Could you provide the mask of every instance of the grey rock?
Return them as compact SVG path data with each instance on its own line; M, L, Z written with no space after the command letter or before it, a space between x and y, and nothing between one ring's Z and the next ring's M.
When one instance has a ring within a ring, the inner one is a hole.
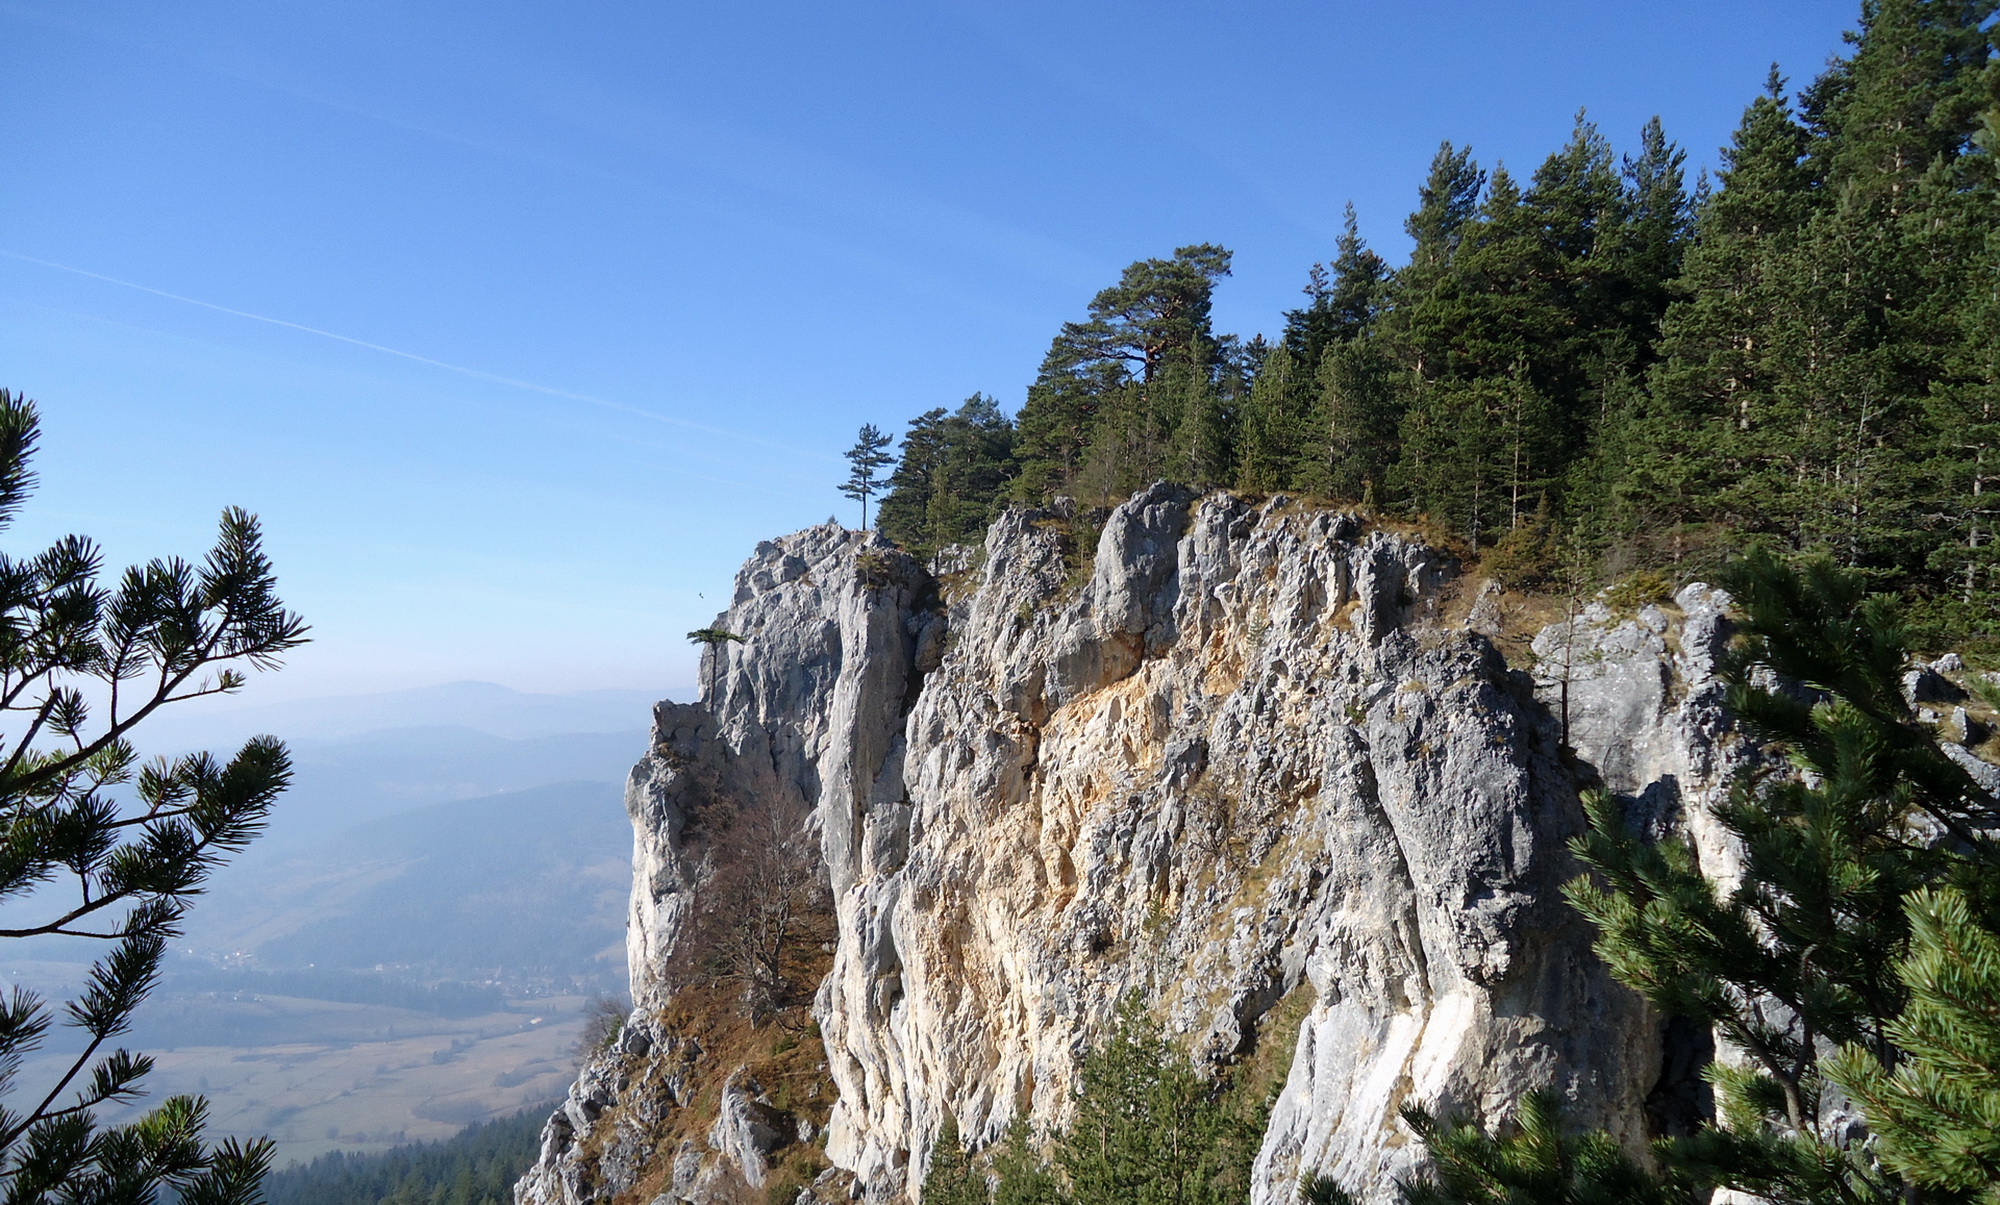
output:
M1482 581L1464 625L1468 630L1490 638L1499 636L1504 628L1504 618L1500 601L1505 592L1503 586L1496 580L1489 578Z
M753 1188L762 1188L768 1172L766 1157L790 1140L784 1119L768 1105L754 1098L755 1086L742 1082L740 1069L729 1077L722 1090L717 1117L708 1134L709 1145L735 1166L743 1181Z
M1911 704L1949 704L1961 702L1967 698L1966 692L1931 666L1919 666L1907 671L1903 678L1903 693Z
M2000 802L2000 767L1984 761L1962 748L1948 744L1943 746L1944 752L1955 762L1965 769L1977 784L1998 802Z
M1074 587L1057 530L1078 508L1003 513L979 549L932 561L958 578L943 603L928 570L869 535L824 525L758 546L719 625L747 639L716 650L715 687L699 705L660 705L652 748L627 788L636 841L630 959L637 1038L587 1065L516 1197L522 1205L607 1201L640 1153L585 1167L578 1150L641 1132L694 1093L687 1050L661 1038L652 1021L672 988L661 972L703 878L684 827L706 792L810 807L837 911L832 969L813 1002L837 1096L824 1138L835 1168L799 1200L888 1202L917 1190L946 1117L975 1146L997 1140L1014 1117L1062 1123L1080 1054L1104 1036L1119 1000L1135 991L1186 1047L1221 1068L1269 1038L1273 1009L1290 999L1304 1015L1255 1165L1254 1205L1288 1203L1301 1172L1329 1173L1376 1203L1422 1155L1395 1112L1407 1100L1490 1123L1533 1087L1555 1085L1577 1124L1606 1127L1636 1148L1647 1136L1643 1097L1679 1065L1660 1019L1608 977L1558 890L1577 870L1564 845L1581 827L1580 788L1608 789L1648 832L1690 836L1705 871L1725 885L1741 872L1741 853L1709 812L1755 749L1732 731L1715 665L1731 634L1726 594L1698 583L1626 620L1599 601L1535 638L1533 674L1510 671L1483 633L1498 632L1498 597L1483 592L1463 628L1438 623L1452 560L1419 542L1277 497L1260 506L1157 484L1106 514L1088 581ZM818 1135L731 1082L707 1152L684 1146L674 1157L669 1190L676 1202L719 1199L737 1179L758 1184L775 1144Z

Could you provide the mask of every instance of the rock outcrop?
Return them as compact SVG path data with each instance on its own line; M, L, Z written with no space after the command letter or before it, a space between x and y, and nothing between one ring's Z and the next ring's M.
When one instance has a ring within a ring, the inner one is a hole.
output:
M653 749L634 771L627 796L636 836L630 948L635 1014L619 1044L593 1059L546 1131L542 1159L516 1190L520 1204L713 1199L724 1177L756 1183L775 1142L819 1140L731 1081L707 1142L663 1143L660 1118L693 1100L685 1048L656 1024L671 995L665 968L703 875L683 836L705 797L796 801L817 826L838 922L831 967L813 1006L836 1095L823 1142L837 1172L808 1193L830 1201L837 1188L883 1202L914 1191L945 1118L974 1145L996 1139L1016 1115L1059 1124L1080 1054L1101 1037L1120 1001L1135 992L1198 1057L1220 1070L1263 1048L1272 1066L1287 1067L1255 1167L1255 1202L1289 1202L1302 1171L1325 1172L1376 1200L1420 1155L1396 1113L1408 1101L1484 1119L1508 1112L1527 1089L1554 1084L1578 1119L1640 1143L1690 1106L1688 1042L1608 978L1558 888L1578 871L1564 844L1583 825L1578 789L1601 782L1658 832L1687 827L1718 876L1731 874L1731 850L1701 819L1739 759L1713 675L1727 600L1702 586L1623 618L1601 607L1540 635L1533 674L1509 668L1490 640L1499 607L1484 591L1467 624L1446 622L1454 566L1419 540L1369 528L1349 514L1154 486L1105 516L1093 557L1078 556L1065 515L1012 510L941 579L870 535L824 525L758 547L719 626L745 639L711 648L704 704L659 706Z

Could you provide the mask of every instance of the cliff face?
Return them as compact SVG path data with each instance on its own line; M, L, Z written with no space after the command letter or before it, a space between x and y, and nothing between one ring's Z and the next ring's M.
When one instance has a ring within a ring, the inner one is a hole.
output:
M1600 608L1541 633L1534 677L1508 669L1487 638L1442 617L1451 565L1418 542L1363 527L1353 516L1153 487L1106 518L1087 582L1073 582L1060 516L1013 511L993 526L976 567L937 579L870 536L827 525L758 547L720 624L746 641L721 647L707 705L660 705L653 747L627 791L637 839L630 948L636 1013L622 1040L593 1060L545 1134L543 1159L516 1191L520 1202L712 1197L735 1176L757 1183L771 1149L820 1138L811 1122L729 1123L757 1101L731 1085L708 1142L662 1146L663 1119L694 1099L687 1043L661 1028L666 965L701 877L683 838L689 815L707 793L809 806L821 840L837 924L831 967L813 1004L834 1096L823 1144L838 1169L815 1189L887 1199L914 1188L947 1115L973 1145L996 1138L1016 1114L1060 1122L1078 1055L1101 1037L1120 999L1137 992L1198 1057L1221 1069L1251 1055L1287 1071L1257 1162L1255 1201L1288 1202L1301 1171L1320 1171L1372 1192L1419 1157L1396 1112L1408 1100L1483 1118L1507 1111L1528 1088L1559 1085L1578 1120L1637 1139L1668 1124L1693 1090L1672 1036L1588 954L1589 935L1557 893L1576 870L1562 843L1582 826L1578 780L1600 778L1658 830L1676 827L1725 779L1733 754L1711 673L1724 600L1699 586L1625 621ZM1696 822L1702 853L1726 874L1730 851Z

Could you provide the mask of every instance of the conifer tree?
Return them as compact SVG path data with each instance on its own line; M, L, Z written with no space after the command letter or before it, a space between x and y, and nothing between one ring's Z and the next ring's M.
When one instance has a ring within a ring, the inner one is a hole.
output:
M1682 554L1690 525L1724 522L1754 530L1761 528L1773 482L1786 476L1781 460L1759 446L1781 438L1787 422L1778 414L1778 314L1786 307L1784 267L1818 201L1815 179L1805 160L1809 134L1794 118L1774 66L1762 94L1746 110L1718 173L1723 186L1702 207L1674 302L1663 322L1660 366L1652 373L1651 404L1632 430L1631 478L1626 493L1639 525L1670 532L1669 556Z
M1128 266L1117 284L1100 291L1091 301L1086 321L1066 323L1053 341L1018 419L1019 496L1037 500L1083 478L1092 492L1110 496L1164 471L1178 444L1177 429L1188 408L1189 373L1216 373L1225 345L1213 335L1210 318L1213 286L1230 272L1231 252L1209 243L1178 248L1171 259L1147 259Z
M1058 1205L1062 1200L1061 1189L1056 1177L1038 1153L1025 1115L1017 1111L992 1161L995 1178L993 1185L993 1205Z
M1631 1159L1615 1139L1601 1132L1574 1133L1565 1128L1556 1094L1540 1089L1526 1095L1515 1120L1516 1130L1503 1140L1462 1119L1441 1120L1419 1107L1405 1106L1401 1117L1427 1146L1434 1167L1427 1173L1399 1182L1399 1195L1404 1205L1695 1205L1696 1194L1677 1174L1655 1177Z
M1828 1066L1829 1075L1864 1105L1871 1129L1879 1136L1881 1159L1913 1184L1939 1194L1976 1194L1989 1201L2000 1195L2000 934L1978 920L1964 892L1948 887L1918 891L1904 905L1912 942L1894 970L1909 999L1905 1010L1887 1025L1887 1036L1902 1056L1891 1071L1868 1049L1849 1045Z
M1308 438L1301 444L1294 476L1298 487L1339 498L1371 502L1378 501L1397 457L1404 396L1398 387L1396 366L1375 337L1369 336L1328 343L1314 377L1312 405L1308 418Z
M14 1203L151 1201L165 1188L191 1204L253 1202L272 1153L269 1141L205 1143L206 1102L176 1095L125 1126L100 1127L97 1109L138 1099L153 1061L116 1044L157 982L168 943L180 935L185 910L220 866L258 835L291 774L287 751L272 737L254 738L226 762L200 753L140 765L131 740L136 726L166 705L240 689L246 668L269 668L305 638L305 624L280 603L255 517L235 508L223 512L218 543L199 566L171 558L127 570L115 589L100 585L101 555L87 539L72 535L27 558L0 557L0 712L18 723L0 747L0 898L16 905L0 939L70 936L107 944L80 993L57 1013L37 994L17 987L0 1004L0 1141L0 1181ZM39 434L34 405L0 390L0 527L13 520L35 481L28 465ZM77 1031L81 1049L41 1082L22 1084L23 1061L59 1024Z
M850 475L840 488L843 495L860 503L862 510L861 529L866 531L868 500L885 486L878 476L880 470L892 463L894 459L885 450L893 440L872 424L864 424L860 429L856 445L844 455L850 464Z
M1292 483L1296 457L1308 438L1308 415L1302 412L1303 382L1292 353L1281 343L1269 348L1240 418L1239 459L1235 483L1238 489L1255 493L1271 493Z
M1686 153L1669 139L1657 115L1641 130L1639 155L1624 158L1625 210L1613 273L1618 293L1611 300L1622 312L1624 333L1632 349L1649 351L1657 343L1674 282L1681 276L1684 257L1694 232L1695 200L1688 191L1685 176Z
M1231 1114L1185 1057L1174 1050L1134 996L1122 1004L1114 1034L1079 1065L1072 1122L1055 1144L1055 1162L1068 1184L1067 1199L1075 1205L1213 1205L1240 1200L1247 1194L1249 1165L1255 1154L1259 1128Z
M1387 302L1389 267L1382 257L1368 247L1359 234L1357 213L1350 201L1344 209L1342 232L1336 243L1336 255L1331 265L1313 264L1304 291L1309 299L1308 306L1286 312L1282 344L1298 364L1318 365L1328 345L1347 342L1370 335Z
M1704 875L1687 840L1650 843L1627 830L1618 804L1601 794L1586 799L1592 830L1572 847L1602 877L1572 881L1565 894L1600 930L1598 949L1616 977L1669 1015L1714 1028L1741 1060L1710 1065L1720 1123L1653 1144L1658 1176L1637 1178L1604 1135L1565 1135L1547 1102L1528 1101L1513 1133L1497 1137L1411 1113L1439 1168L1404 1194L1415 1203L1569 1200L1693 1201L1720 1187L1779 1204L1944 1199L1991 1184L1991 1116L2000 1117L2000 1033L1987 980L2000 973L2000 943L1988 918L2000 914L2000 848L1989 835L2000 806L1942 751L1901 693L1908 635L1892 597L1866 594L1864 580L1821 559L1795 570L1767 556L1752 556L1728 575L1740 614L1739 638L1718 666L1743 726L1793 763L1789 774L1770 764L1746 774L1717 815L1746 851L1742 879L1726 893ZM1839 1087L1866 1103L1883 1139L1879 1153L1842 1112Z
M1445 140L1435 154L1426 180L1419 190L1419 206L1406 221L1405 230L1414 243L1410 264L1399 274L1398 291L1407 294L1421 294L1448 267L1459 246L1463 230L1475 218L1486 182L1485 174L1471 157L1471 147L1460 148Z
M1013 459L1014 427L992 398L976 393L952 413L937 407L911 420L876 520L883 535L922 556L950 543L980 542L1015 471Z
M1238 462L1238 440L1248 397L1244 362L1261 363L1266 351L1261 336L1244 348L1227 339L1212 347L1202 340L1185 363L1174 368L1162 385L1174 416L1171 453L1165 466L1165 475L1203 489L1229 482Z
M1395 458L1399 398L1393 384L1394 364L1380 349L1375 335L1390 298L1389 266L1362 240L1352 203L1346 207L1332 265L1314 264L1305 290L1310 304L1287 313L1282 345L1291 357L1287 412L1297 415L1297 431L1285 453L1284 485L1351 500L1372 499ZM1279 459L1266 451L1263 460Z
M947 1116L933 1145L930 1162L923 1181L921 1199L925 1205L989 1205L991 1197L985 1176L972 1166L969 1154L962 1142L954 1119Z
M712 705L719 703L718 680L723 668L729 643L744 643L744 637L721 628L712 626L688 632L685 639L701 646L707 671L706 678L706 695Z
M1747 729L1789 756L1798 775L1764 769L1745 778L1717 814L1746 851L1743 880L1724 896L1704 877L1687 842L1647 843L1628 833L1616 805L1602 796L1589 801L1593 831L1575 849L1603 878L1571 883L1568 897L1600 930L1598 949L1617 977L1667 1013L1712 1026L1747 1062L1711 1068L1722 1124L1665 1148L1672 1165L1695 1179L1780 1201L1893 1199L1900 1189L1875 1168L1845 1121L1834 1115L1822 1052L1840 1042L1885 1070L1899 1059L1894 1026L1908 995L1892 964L1909 937L1903 897L1949 878L1992 885L2000 852L1982 832L2000 809L1936 744L1901 693L1908 638L1892 598L1866 594L1862 579L1821 560L1795 571L1767 557L1752 557L1728 576L1741 616L1741 638L1720 665L1733 710ZM1953 836L1961 853L1923 838L1926 824Z
M1927 398L1927 416L1937 441L1926 475L1935 485L1934 503L1943 522L1941 537L1927 560L1936 584L1923 606L1928 625L1944 643L1968 653L1991 653L2000 643L2000 636L1982 623L1982 616L2000 615L2000 228L1988 234L1959 308L1960 338L1946 378Z

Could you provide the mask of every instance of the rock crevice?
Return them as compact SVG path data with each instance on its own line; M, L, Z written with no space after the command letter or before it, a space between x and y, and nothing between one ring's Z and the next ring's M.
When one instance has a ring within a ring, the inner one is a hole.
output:
M1727 630L1722 596L1701 586L1626 618L1599 607L1539 636L1533 675L1510 669L1485 634L1443 621L1454 565L1421 541L1280 498L1260 504L1156 485L1106 516L1087 580L1072 586L1060 514L1011 510L991 527L981 556L958 553L951 601L920 565L871 536L826 525L759 546L718 624L746 639L711 649L716 690L702 705L660 705L653 744L627 789L636 838L630 951L637 1032L667 1003L665 967L699 881L684 835L705 794L799 802L817 825L837 921L831 968L813 1004L835 1098L823 1141L839 1185L878 1201L913 1192L946 1117L974 1145L996 1140L1017 1115L1044 1126L1063 1122L1077 1062L1134 992L1198 1058L1221 1070L1255 1050L1279 1001L1308 995L1256 1165L1254 1202L1288 1202L1301 1172L1330 1174L1374 1201L1421 1156L1396 1114L1406 1101L1486 1119L1509 1111L1527 1089L1555 1085L1577 1119L1639 1142L1660 1126L1666 1027L1606 974L1558 890L1577 870L1564 845L1583 826L1578 786L1600 780L1661 831L1685 824L1725 875L1732 851L1696 820L1736 763L1712 665ZM542 1160L516 1192L523 1205L613 1199L659 1181L668 1197L703 1199L696 1174L610 1176L585 1153L622 1105L552 1119ZM659 1150L650 1159L713 1167L719 1152ZM607 1054L626 1074L669 1051ZM577 1085L604 1093L595 1063Z

